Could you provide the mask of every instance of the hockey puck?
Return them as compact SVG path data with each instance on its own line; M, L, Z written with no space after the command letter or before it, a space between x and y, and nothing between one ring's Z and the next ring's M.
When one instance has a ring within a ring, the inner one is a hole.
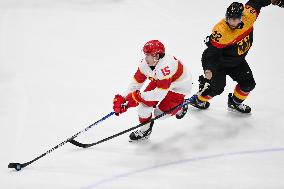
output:
M21 166L20 164L17 164L15 168L17 171L20 171L22 167Z
M19 163L9 163L8 168L13 168L17 170L18 171L20 171L22 169L23 165Z

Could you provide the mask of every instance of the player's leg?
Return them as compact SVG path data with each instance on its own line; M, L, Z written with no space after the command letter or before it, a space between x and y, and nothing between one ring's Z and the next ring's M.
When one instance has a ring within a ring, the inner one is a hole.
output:
M152 131L152 129L154 122L149 122L151 123L146 124L139 129L131 133L129 137L130 138L130 142L133 141L141 140L149 138L150 135ZM147 106L142 103L139 104L138 108L138 112L139 122L142 123L148 122L152 117L152 114L154 107L152 107L158 104L158 102L154 103L153 102L153 106ZM144 91L150 91L155 89L156 87L156 82L152 81L148 84L148 85Z
M146 139L150 136L154 122L150 122L141 127L137 130L131 133L129 137L130 139L130 141L134 141ZM152 112L154 108L152 107L147 106L142 103L140 105L139 103L138 110L139 122L142 123L148 122L152 117Z
M228 106L231 110L235 110L242 113L249 113L251 112L251 108L243 103L243 102L248 96L250 92L254 89L256 84L251 70L247 62L244 62L234 69L230 70L229 76L233 78L232 79L238 83L235 87L234 92L229 94L228 99Z
M183 103L185 95L173 92L174 91L169 91L165 98L164 98L154 110L154 117L155 117L174 108L175 107ZM152 128L154 124L154 122L149 122L151 123L146 124L139 129L131 133L129 137L130 137L130 141L135 141L139 140L148 139L152 131ZM151 107L147 106L142 103L138 106L138 111L139 119L140 123L144 123L149 121L152 117L152 115L153 107ZM183 115L179 114L179 119L181 119L185 114L187 110L187 106L185 111L185 107L181 107L183 108L176 109L167 115L166 115L159 119L164 119L176 114L180 111L182 110L183 111Z
M154 111L154 115L155 117L176 107L183 103L185 95L171 91L169 91L165 98L160 102L158 106ZM185 115L187 112L188 107L187 105L183 105L185 106L176 109L171 112L167 115L164 116L160 119L165 119L168 117L175 115L177 119L182 119Z

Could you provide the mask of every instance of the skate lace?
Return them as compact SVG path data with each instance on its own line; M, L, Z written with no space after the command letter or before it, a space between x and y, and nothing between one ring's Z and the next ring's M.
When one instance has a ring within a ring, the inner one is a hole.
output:
M240 109L245 110L247 109L247 106L243 104L241 104L237 107Z
M138 131L134 131L135 136L139 136L143 137L144 136L144 132L140 130L136 130Z
M206 102L201 102L197 104L201 107L205 107L206 106Z

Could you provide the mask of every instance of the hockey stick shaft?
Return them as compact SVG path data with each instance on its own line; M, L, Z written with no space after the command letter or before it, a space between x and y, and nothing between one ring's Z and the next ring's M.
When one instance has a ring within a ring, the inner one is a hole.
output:
M60 147L64 145L70 141L77 137L81 134L87 131L93 127L94 126L105 120L115 114L115 112L111 112L99 120L87 127L83 130L80 131L67 139L54 147L44 153L32 160L28 162L22 164L20 163L9 163L8 168L15 168L16 170L20 170L28 165L33 163L34 162L50 153Z
M69 142L76 146L84 148L88 148L92 146L94 146L109 140L117 137L133 130L143 126L151 122L160 118L173 111L176 109L188 104L193 101L196 97L196 95L194 95L190 98L185 100L184 102L177 106L155 117L146 122L138 124L139 125L135 126L123 131L111 136L96 142L88 144L84 144L79 142L75 140L70 140Z

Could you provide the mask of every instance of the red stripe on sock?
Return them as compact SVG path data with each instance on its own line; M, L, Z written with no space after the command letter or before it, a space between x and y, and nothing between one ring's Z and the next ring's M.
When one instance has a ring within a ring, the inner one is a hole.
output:
M239 84L237 86L236 84L235 91L242 96L249 96L247 95L251 92L245 92L241 90Z
M151 116L147 118L143 118L139 117L139 122L142 123L148 122L152 117L152 114Z

